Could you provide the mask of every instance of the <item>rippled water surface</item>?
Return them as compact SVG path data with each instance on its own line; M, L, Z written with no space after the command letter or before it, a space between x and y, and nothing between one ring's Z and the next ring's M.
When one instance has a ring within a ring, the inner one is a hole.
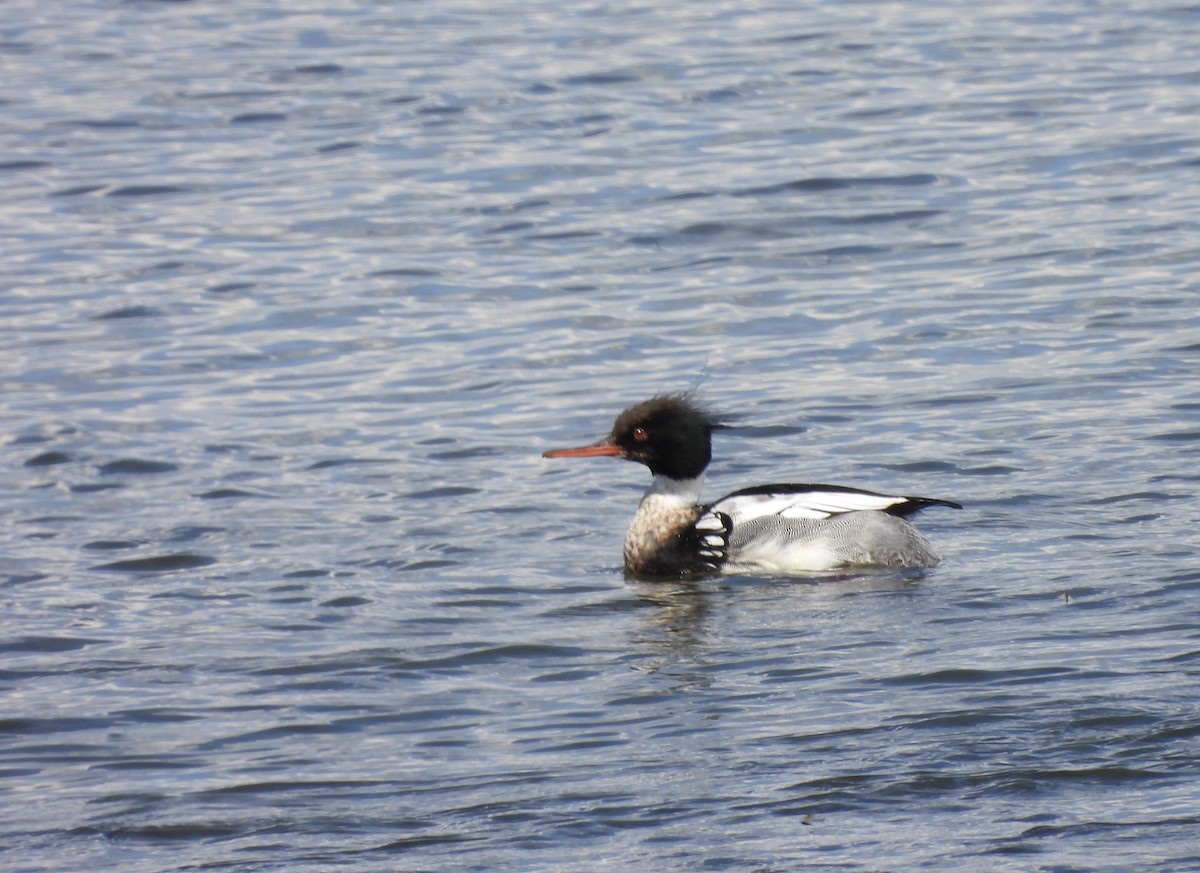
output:
M4 10L0 180L3 524L0 528L0 866L11 871L90 870L1200 870L1200 520L1195 493L1200 473L1200 9L1158 2L691 4L14 2ZM541 450L598 438L621 407L655 392L693 387L739 426L719 434L707 495L766 481L820 481L959 500L964 511L929 510L919 523L946 559L930 572L648 584L623 577L620 544L646 471L613 461L543 461Z

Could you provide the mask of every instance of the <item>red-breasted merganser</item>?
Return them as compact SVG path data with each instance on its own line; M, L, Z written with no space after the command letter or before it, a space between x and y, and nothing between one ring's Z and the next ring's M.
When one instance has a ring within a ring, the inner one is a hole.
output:
M821 572L850 567L925 568L937 564L940 558L928 541L905 518L928 506L963 507L949 500L880 494L854 488L814 484L772 484L738 490L708 505L697 505L705 471L711 459L711 433L722 424L685 394L660 395L628 408L618 416L608 437L583 447L546 451L544 458L612 456L645 464L654 477L638 508L624 541L625 567L633 574L677 577L728 572Z

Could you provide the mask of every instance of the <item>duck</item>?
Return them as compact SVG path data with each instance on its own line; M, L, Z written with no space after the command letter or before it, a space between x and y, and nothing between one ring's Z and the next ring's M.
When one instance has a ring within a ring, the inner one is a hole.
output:
M623 553L626 571L635 576L678 578L736 573L813 574L860 568L928 568L941 561L933 546L908 519L927 507L963 508L958 502L943 499L885 494L852 487L818 484L769 484L742 488L705 505L699 502L705 476L712 457L712 432L726 425L688 393L659 394L620 412L607 436L589 445L544 451L544 458L616 457L647 466L653 479L639 504L625 536Z

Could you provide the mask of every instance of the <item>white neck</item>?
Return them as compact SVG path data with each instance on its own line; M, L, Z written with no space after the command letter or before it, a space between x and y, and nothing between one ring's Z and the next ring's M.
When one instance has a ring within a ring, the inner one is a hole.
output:
M692 479L678 480L660 475L654 476L651 484L643 496L643 501L652 497L659 498L655 502L660 504L685 506L689 508L694 506L698 503L704 480L704 473Z

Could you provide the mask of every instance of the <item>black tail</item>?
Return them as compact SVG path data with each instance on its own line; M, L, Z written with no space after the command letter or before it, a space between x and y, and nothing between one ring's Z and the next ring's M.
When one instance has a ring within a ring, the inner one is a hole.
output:
M911 497L905 497L904 502L895 504L884 510L889 514L906 518L930 506L941 506L956 509L963 509L962 505L956 502L933 498Z

